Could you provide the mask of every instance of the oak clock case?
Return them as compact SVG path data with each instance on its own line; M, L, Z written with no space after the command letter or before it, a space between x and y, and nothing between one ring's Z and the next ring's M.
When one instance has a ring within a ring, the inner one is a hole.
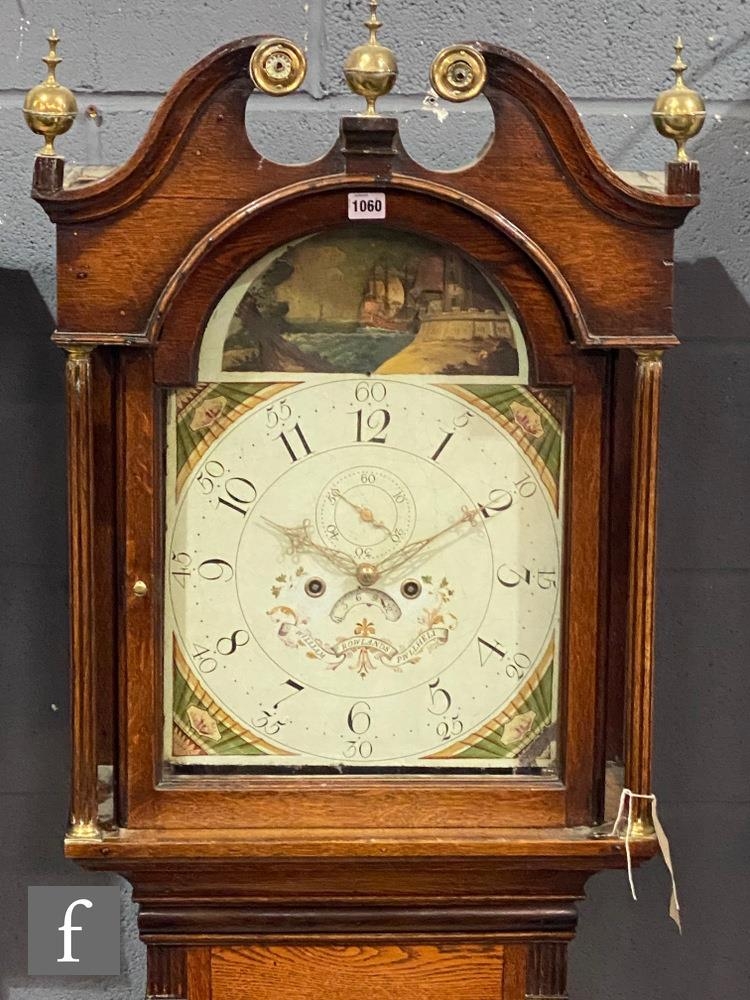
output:
M35 163L34 192L58 230L58 328L54 338L67 353L70 502L73 768L67 854L88 868L117 871L131 881L148 954L148 996L202 1000L236 997L366 997L385 989L397 996L565 997L565 954L587 878L604 868L625 867L624 844L601 821L621 785L649 794L657 435L662 353L677 342L670 327L672 234L698 200L698 165L680 160L653 174L617 175L599 158L566 97L544 73L513 52L487 44L446 49L433 65L433 86L445 99L460 100L483 88L497 124L479 162L450 173L427 170L403 152L396 119L377 114L376 97L394 84L396 60L379 44L373 5L369 42L347 60L346 77L372 113L342 119L340 139L323 159L303 166L273 165L246 141L245 103L253 87L286 94L302 81L305 56L285 39L245 38L224 46L187 72L169 93L136 154L119 168L67 168L51 144L66 123L30 96L26 120L50 141ZM629 848L636 865L657 851L648 808L641 799ZM384 219L349 218L351 193L383 200ZM54 35L44 93L58 99ZM684 136L661 112L659 122L682 149Z

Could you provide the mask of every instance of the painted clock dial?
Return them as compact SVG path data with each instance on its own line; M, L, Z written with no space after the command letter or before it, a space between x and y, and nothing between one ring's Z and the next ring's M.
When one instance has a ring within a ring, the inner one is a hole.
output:
M560 482L563 399L487 379L478 384L420 378L319 374L296 381L213 383L171 395L166 551L165 675L167 682L166 756L173 762L295 768L440 768L546 769L555 768L562 543Z

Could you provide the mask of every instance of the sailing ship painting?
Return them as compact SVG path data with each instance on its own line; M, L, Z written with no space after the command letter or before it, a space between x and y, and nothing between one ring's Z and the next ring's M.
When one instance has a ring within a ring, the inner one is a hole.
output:
M253 275L231 317L223 348L223 369L227 372L262 371L415 374L518 374L517 326L502 296L473 262L450 246L404 231L360 223L315 234L279 249L251 269Z

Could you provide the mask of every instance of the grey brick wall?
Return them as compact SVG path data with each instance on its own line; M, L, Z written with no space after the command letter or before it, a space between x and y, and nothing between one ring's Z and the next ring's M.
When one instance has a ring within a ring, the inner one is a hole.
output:
M685 935L680 940L666 916L668 885L657 861L637 874L641 901L633 903L621 872L592 879L572 957L570 981L572 1000L723 1000L744 995L750 982L748 846L750 842L750 743L743 734L750 700L746 671L750 653L750 534L746 512L750 477L746 406L750 396L750 252L750 5L743 0L695 1L689 8L674 1L538 0L524 5L483 0L383 0L383 38L398 51L401 73L396 95L383 105L402 117L404 141L416 159L450 169L480 149L490 123L481 101L440 118L423 106L429 64L439 46L476 37L516 48L545 67L571 95L602 154L617 168L658 167L671 153L649 124L650 102L667 80L673 36L683 32L691 81L710 101L707 125L692 149L703 169L704 201L677 236L676 324L684 345L667 358L663 427L657 683L656 789L672 840L683 904ZM0 881L4 904L0 930L0 1000L133 999L143 996L143 955L124 887L123 975L115 980L29 980L25 974L25 902L27 885L98 880L61 860L67 780L66 569L61 359L48 342L54 298L53 228L28 196L35 139L19 115L25 90L41 78L46 33L54 23L62 37L60 78L77 92L81 109L93 103L104 116L99 129L83 117L59 144L70 161L116 163L132 153L164 91L198 58L232 37L261 32L285 34L305 45L311 65L305 91L280 103L254 95L247 111L253 142L270 158L304 161L320 155L333 141L339 113L352 107L339 71L343 55L363 37L364 0L165 0L2 0L0 7L0 410L4 427L0 457L3 528L0 537L2 666L0 670Z

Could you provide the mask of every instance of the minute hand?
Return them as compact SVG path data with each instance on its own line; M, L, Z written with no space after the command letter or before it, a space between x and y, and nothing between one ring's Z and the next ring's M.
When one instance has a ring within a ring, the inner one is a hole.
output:
M284 535L291 542L287 553L292 554L302 551L308 551L315 552L341 570L352 575L356 575L357 563L345 553L316 543L310 534L310 523L308 519L298 526L284 526L276 523L267 518L263 518L270 527Z
M460 517L450 524L430 536L408 544L382 560L376 567L379 575L384 575L400 567L411 560L420 553L428 546L455 528L464 523L474 524L480 513L474 508L464 508Z

